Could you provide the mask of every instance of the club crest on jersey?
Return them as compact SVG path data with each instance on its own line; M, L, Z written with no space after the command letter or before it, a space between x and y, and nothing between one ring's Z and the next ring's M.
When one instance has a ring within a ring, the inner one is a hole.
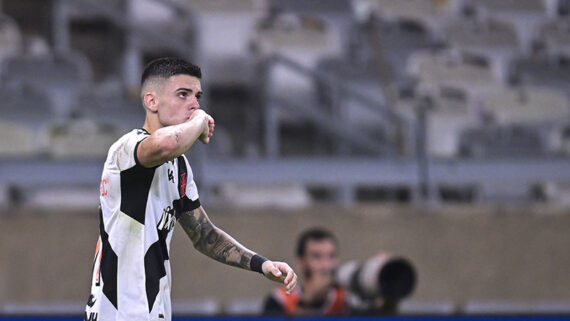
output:
M162 216L157 226L157 230L162 230L169 231L173 229L176 222L176 219L174 209L170 206L165 207L163 210Z

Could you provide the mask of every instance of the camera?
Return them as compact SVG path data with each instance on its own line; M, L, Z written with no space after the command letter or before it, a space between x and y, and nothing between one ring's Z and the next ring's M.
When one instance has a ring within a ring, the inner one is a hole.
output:
M417 278L415 270L411 262L404 258L387 253L381 253L368 259L362 263L352 261L342 264L335 273L335 280L338 285L357 295L364 300L371 300L376 298L380 298L391 301L397 301L410 295L414 290Z

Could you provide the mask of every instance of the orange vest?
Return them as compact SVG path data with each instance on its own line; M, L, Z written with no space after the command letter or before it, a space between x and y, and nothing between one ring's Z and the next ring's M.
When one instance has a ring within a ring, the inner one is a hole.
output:
M320 308L323 315L337 315L345 313L346 309L346 291L339 288L334 288L329 291L324 305ZM294 315L299 306L299 301L301 293L299 289L296 290L287 296L285 287L281 287L274 290L274 296L283 308L286 314L290 315Z

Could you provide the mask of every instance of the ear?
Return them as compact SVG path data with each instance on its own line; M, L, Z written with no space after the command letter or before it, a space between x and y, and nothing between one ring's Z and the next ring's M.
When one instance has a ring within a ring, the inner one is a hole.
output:
M143 99L145 107L147 107L151 112L156 113L158 109L158 100L156 94L153 92L148 92L144 94Z

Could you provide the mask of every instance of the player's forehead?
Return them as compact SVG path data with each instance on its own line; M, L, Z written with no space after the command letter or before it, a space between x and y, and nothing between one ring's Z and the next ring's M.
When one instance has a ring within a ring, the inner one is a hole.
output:
M202 91L200 79L196 77L184 74L179 74L170 77L165 80L165 89L168 91L175 91L182 88L185 89L189 89L196 93Z
M307 240L305 252L310 255L311 254L336 254L337 249L336 244L332 239L325 238L327 239L320 239L318 240L314 239Z

